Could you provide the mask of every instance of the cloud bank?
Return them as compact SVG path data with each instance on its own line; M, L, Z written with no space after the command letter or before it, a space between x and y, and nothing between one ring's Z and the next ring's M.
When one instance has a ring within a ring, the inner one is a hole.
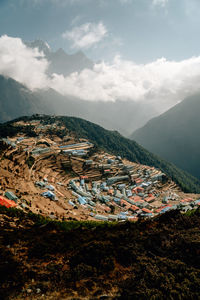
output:
M53 75L52 84L53 88L64 95L69 94L76 97L92 101L100 100L105 101L130 100L135 101L147 101L151 102L158 107L158 110L167 108L175 104L183 98L195 92L199 89L198 83L200 75L200 57L196 57L178 62L172 61L168 61L164 58L160 59L148 64L140 65L130 61L123 60L118 56L116 56L112 64L107 64L103 62L96 64L92 70L84 70L79 73L74 73L67 77L55 74Z
M10 77L22 83L32 90L50 87L64 95L71 95L84 100L97 101L111 101L124 100L150 102L154 104L159 110L163 109L167 109L185 97L199 90L200 66L200 56L180 61L168 61L164 58L162 58L147 64L137 64L131 61L127 61L116 56L112 63L101 62L94 65L92 70L86 69L80 72L73 73L66 77L62 75L54 74L50 77L46 75L48 63L43 54L36 49L31 49L24 45L21 39L2 36L0 39L0 74Z
M44 58L44 54L39 52L38 49L32 49L25 46L20 38L13 38L5 35L0 38L0 74L10 77L22 83L31 89L40 88L45 88L48 84L48 79L46 75L46 71L48 67L48 61Z

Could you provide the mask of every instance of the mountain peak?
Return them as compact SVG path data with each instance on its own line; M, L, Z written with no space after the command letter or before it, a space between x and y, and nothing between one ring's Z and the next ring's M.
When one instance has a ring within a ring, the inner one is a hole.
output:
M38 40L35 40L31 42L27 42L25 43L28 47L35 48L39 48L37 49L41 52L42 51L45 55L50 54L48 53L52 50L51 49L47 42L44 41L40 39L36 39Z

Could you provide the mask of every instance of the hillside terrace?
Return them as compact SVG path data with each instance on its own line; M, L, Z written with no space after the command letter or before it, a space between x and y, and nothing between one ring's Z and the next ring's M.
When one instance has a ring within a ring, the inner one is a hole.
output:
M80 179L70 181L69 185L69 189L76 192L76 194L73 193L73 199L69 200L76 205L85 205L91 212L91 216L96 219L109 220L117 219L118 220L134 220L139 218L137 217L152 217L158 214L163 213L171 209L183 208L183 202L189 204L184 200L180 200L180 196L177 193L177 187L173 194L174 183L170 182L163 173L153 168L149 168L146 166L142 166L132 163L128 170L134 171L134 176L118 176L95 181L90 181L88 177L80 177ZM104 156L99 156L99 168L102 168L103 164L108 167L107 163L112 171L114 169L122 172L120 174L126 174L125 163L115 157L104 154ZM166 182L172 188L168 192L169 196L166 196L166 191L160 192L162 186L166 186ZM193 199L191 198L190 206L187 205L187 209L192 209L197 206ZM92 208L89 202L93 202ZM110 216L111 208L113 213ZM98 204L103 203L103 207ZM167 205L162 204L167 203Z
M188 197L164 174L160 171L154 168L124 160L119 156L114 156L102 151L94 154L88 157L89 151L95 146L85 139L77 139L72 136L67 136L62 139L56 136L49 136L43 133L49 128L57 128L59 124L45 125L32 121L30 125L36 126L37 137L28 137L20 135L2 140L9 146L8 155L22 151L28 156L34 156L34 163L27 175L28 183L33 193L31 203L37 200L35 212L39 211L43 212L45 205L40 205L40 203L45 203L43 199L54 208L54 218L58 210L64 219L66 215L90 219L105 220L136 220L141 217L152 217L172 209L179 209L186 211L199 206L198 194ZM18 204L23 209L27 208L27 205L19 201ZM65 174L60 172L62 168L67 170ZM56 206L51 204L56 201ZM73 172L73 176L68 173L69 172ZM28 126L24 122L23 126ZM3 184L9 188L9 185Z

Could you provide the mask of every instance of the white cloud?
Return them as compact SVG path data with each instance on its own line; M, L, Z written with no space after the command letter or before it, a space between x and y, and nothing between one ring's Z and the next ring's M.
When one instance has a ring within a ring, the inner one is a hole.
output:
M105 25L101 22L97 24L93 23L85 23L78 27L74 27L71 31L67 31L61 35L65 39L67 39L72 42L72 47L75 48L88 48L98 43L106 36L107 32Z
M155 106L157 110L167 109L185 97L199 91L200 67L200 56L180 61L168 61L164 58L162 58L147 64L137 64L131 61L122 60L119 56L115 57L112 63L108 63L102 62L94 65L93 70L86 69L80 72L73 73L66 77L54 73L51 78L46 75L46 71L49 63L44 59L43 54L39 53L37 49L33 50L25 46L20 38L12 38L4 35L0 39L0 74L8 76L24 84L31 89L51 87L64 95L71 95L84 100L97 101L109 101L126 100L150 102Z
M42 88L48 85L48 79L45 73L48 67L48 63L45 59L43 53L41 53L36 49L31 49L25 46L21 40L22 39L9 37L5 35L0 38L0 74L10 77L24 84L32 89L37 88Z
M107 64L103 62L95 65L93 70L84 70L79 73L74 73L65 78L61 75L54 74L54 77L52 81L52 87L63 94L69 94L76 97L92 101L100 100L105 101L127 100L140 101L151 101L160 108L166 107L167 108L176 103L184 97L196 91L199 87L198 83L200 75L200 57L196 57L178 62L172 61L168 61L163 58L147 64L142 65L136 64L134 62L122 60L118 55L114 60L112 64Z
M152 4L156 6L160 6L165 7L168 2L168 0L153 0L152 3Z

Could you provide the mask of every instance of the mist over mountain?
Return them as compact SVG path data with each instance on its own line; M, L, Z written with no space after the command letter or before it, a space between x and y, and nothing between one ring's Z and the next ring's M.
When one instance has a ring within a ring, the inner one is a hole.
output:
M200 121L199 117L200 107L200 94L196 94L186 99L160 116L151 120L143 127L137 130L130 137L136 141L147 149L180 167L200 179L200 161L199 157L200 141L199 135L200 129Z
M96 123L110 129L118 130L120 132L124 135L129 135L132 129L137 128L139 124L142 126L145 122L146 118L149 118L149 113L148 109L154 109L149 106L145 106L146 110L142 106L142 102L140 105L130 101L122 102L124 101L112 102L105 102L97 101L99 102L83 101L72 96L63 96L54 90L52 89L44 90L40 90L33 92L15 80L0 75L0 87L1 91L0 98L0 122L4 122L20 116L33 114L34 113L42 113L62 115L77 116Z
M116 129L124 135L129 136L133 131L142 126L150 119L162 113L173 106L187 95L191 95L198 90L199 72L200 57L196 57L178 62L168 61L163 58L143 65L137 64L132 61L127 61L116 55L110 63L103 61L96 63L87 58L83 52L79 51L69 56L62 48L56 51L52 51L49 45L41 40L25 43L19 38L4 36L0 37L0 74L13 79L30 89L31 93L45 103L41 105L41 113L47 113L43 106L45 106L47 102L50 113L71 115L81 117L110 129ZM2 111L5 122L8 111ZM26 110L24 114L30 114ZM35 113L34 109L31 113Z
M142 102L138 103L129 100L125 101L118 101L114 102L110 101L106 102L98 101L93 102L89 101L84 101L72 96L64 96L52 89L47 90L42 90L35 92L36 97L40 98L45 103L49 103L51 109L55 114L60 115L77 116L98 124L108 129L114 130L118 130L122 134L126 136L130 135L133 129L137 129L139 126L143 126L150 118L156 116L157 112L153 106L149 103L146 104Z

